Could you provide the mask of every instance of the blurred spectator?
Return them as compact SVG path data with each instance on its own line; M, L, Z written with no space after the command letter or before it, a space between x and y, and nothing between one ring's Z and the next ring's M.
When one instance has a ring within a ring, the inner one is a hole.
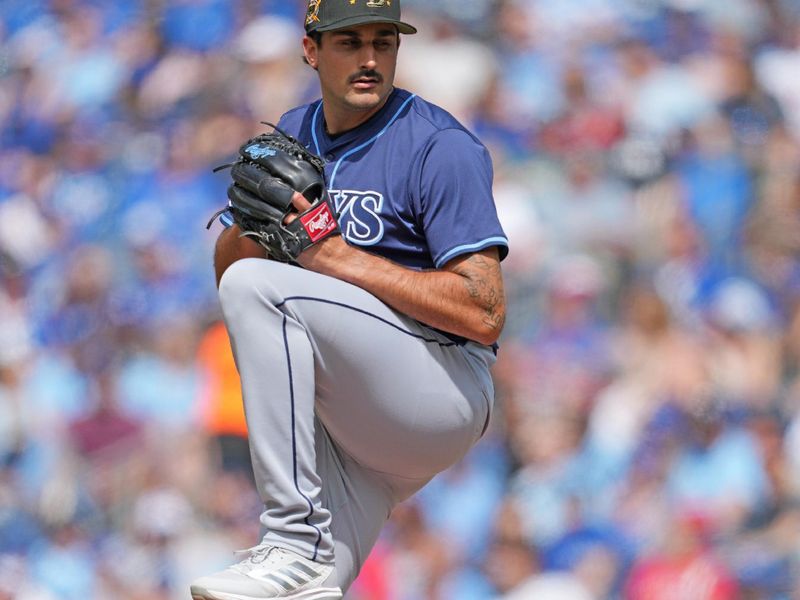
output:
M237 99L245 106L247 114L253 115L255 121L276 122L287 106L295 106L303 100L308 89L319 84L310 69L299 68L298 63L301 51L298 41L302 36L300 22L296 17L291 19L272 14L252 19L237 35L233 42L233 55L243 64L244 71L241 78L235 82ZM275 81L283 82L281 86L274 86ZM269 38L269 45L263 42Z
M22 556L10 554L2 554L0 558L0 600L55 600L56 597L41 586L32 580L25 561Z
M693 73L679 65L665 63L645 40L634 38L620 40L617 49L617 58L619 62L619 70L612 84L612 92L619 101L627 127L632 132L640 135L651 136L663 144L668 144L682 129L691 127L710 114L714 103Z
M754 440L748 433L726 423L723 408L712 400L690 408L686 417L686 443L678 449L667 474L666 489L675 510L696 519L710 534L725 535L740 529L766 502L771 493L759 450Z
M200 405L202 422L207 432L219 442L222 465L223 470L240 470L250 478L252 473L247 435L247 427L240 392L240 382L230 345L229 338L223 322L219 321L210 326L203 335L198 347L197 360L207 379L202 389L203 397Z
M788 75L796 70L800 62L800 27L796 13L777 25L782 28L778 32L781 44L767 48L756 56L756 69L765 88L778 99L790 125L793 129L796 138L800 131L800 98L797 79Z
M609 103L599 96L597 89L590 92L588 77L584 67L580 65L573 65L566 69L562 86L566 95L566 105L563 113L544 125L540 138L541 146L547 151L567 159L569 154L576 151L608 150L624 135L624 124L618 106Z
M543 573L533 546L518 534L520 508L516 507L513 503L506 502L500 508L497 518L495 534L486 563L487 575L499 594L492 597L498 600L525 600L531 598L546 600L558 600L564 598L579 600L589 600L593 597L575 576L565 571Z
M558 409L579 412L587 407L597 390L605 381L610 365L607 358L608 342L607 328L601 316L600 304L605 280L602 268L597 261L583 254L560 256L547 275L543 299L538 314L541 318L519 334L520 347L515 348L514 361L519 361L519 366L514 376L520 380L515 385L515 393L520 399L513 402L523 403L522 410L529 404L544 404L562 407Z
M717 556L707 546L703 539L703 523L689 515L682 515L676 517L664 531L664 540L658 553L641 559L634 565L624 592L625 600L657 600L678 597L690 597L699 600L724 600L738 597L738 586L731 573Z
M464 123L470 120L476 105L485 92L495 71L494 59L490 48L463 34L451 19L444 17L429 19L428 26L418 33L403 40L403 52L399 54L397 73L397 86L417 90L421 96L445 107ZM425 69L421 70L418 65L425 63Z
M776 98L765 90L760 83L753 65L747 56L733 56L727 57L725 78L727 85L724 98L720 106L721 112L731 124L734 139L747 162L755 167L762 159L761 153L771 132L782 128L784 124L783 112Z
M709 358L710 373L716 392L729 404L729 411L743 413L760 413L768 411L778 399L781 375L781 340L778 334L779 319L765 291L747 278L727 278L716 286L708 302L709 346L712 351Z
M203 375L194 359L199 327L187 320L161 325L158 330L151 332L152 340L142 351L132 356L121 366L117 392L122 406L131 414L156 426L179 431L195 429L199 421L198 407L203 381Z
M165 40L171 45L177 47L183 47L198 51L206 51L214 49L225 43L232 31L234 23L234 4L220 0L179 0L167 5L163 15L161 27Z
M740 252L744 222L750 208L753 185L744 160L735 152L730 122L719 118L705 120L689 130L686 151L677 159L676 172L683 192L689 215L703 236L711 260L722 269L731 269L741 261Z
M445 539L436 535L426 523L421 509L416 501L412 499L395 508L385 534L390 540L390 554L386 559L386 569L393 597L399 600L409 600L417 598L436 598L440 596L442 581L451 566L452 557Z
M37 545L36 552L31 554L31 569L34 577L57 597L69 600L77 600L95 596L98 582L87 534L76 524L68 522L54 527L50 533L48 540Z
M562 65L556 56L548 52L547 45L553 38L549 38L544 34L536 7L533 3L516 0L502 1L495 19L495 45L499 67L497 72L499 89L504 109L515 126L524 130L533 127L538 129L540 123L552 118L559 113L563 105L563 95L560 85Z

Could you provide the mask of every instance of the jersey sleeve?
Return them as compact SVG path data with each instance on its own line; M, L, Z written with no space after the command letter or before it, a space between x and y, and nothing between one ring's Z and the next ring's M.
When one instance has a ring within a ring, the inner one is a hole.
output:
M440 131L435 134L428 145L420 167L419 200L422 225L434 264L438 268L456 256L481 250L494 246L498 247L500 259L504 259L508 252L508 241L499 221L492 193L493 168L487 149L464 130L454 128Z

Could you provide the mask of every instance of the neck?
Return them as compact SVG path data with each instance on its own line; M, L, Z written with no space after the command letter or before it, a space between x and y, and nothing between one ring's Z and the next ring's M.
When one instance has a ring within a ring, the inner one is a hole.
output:
M334 101L326 100L324 93L323 96L323 104L322 108L325 119L325 124L326 132L330 135L339 135L355 128L369 120L374 115L381 110L388 100L390 93L377 105L371 108L362 110L357 110L350 107L344 107Z

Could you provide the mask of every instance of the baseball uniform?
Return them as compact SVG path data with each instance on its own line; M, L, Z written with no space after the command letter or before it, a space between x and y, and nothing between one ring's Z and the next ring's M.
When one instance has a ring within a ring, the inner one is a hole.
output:
M220 283L220 300L241 379L256 483L265 506L261 518L267 546L288 549L310 560L335 565L325 585L348 589L395 505L417 491L436 474L458 461L484 433L492 410L493 386L489 371L497 349L432 328L390 308L369 292L343 281L285 263L253 258L236 261L225 271ZM509 249L493 205L491 160L485 147L447 112L402 89L394 89L380 110L360 126L336 136L327 135L321 100L284 114L278 126L325 160L325 179L346 242L415 270L439 268L458 256L495 246L503 259Z

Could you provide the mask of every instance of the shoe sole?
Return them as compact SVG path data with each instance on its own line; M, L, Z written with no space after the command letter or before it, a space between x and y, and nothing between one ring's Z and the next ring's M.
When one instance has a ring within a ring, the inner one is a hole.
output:
M340 588L318 588L302 591L291 595L277 597L285 600L341 600L342 594ZM216 592L208 590L201 592L195 590L191 590L192 600L265 600L266 597L261 596L257 597L226 593L224 592Z

